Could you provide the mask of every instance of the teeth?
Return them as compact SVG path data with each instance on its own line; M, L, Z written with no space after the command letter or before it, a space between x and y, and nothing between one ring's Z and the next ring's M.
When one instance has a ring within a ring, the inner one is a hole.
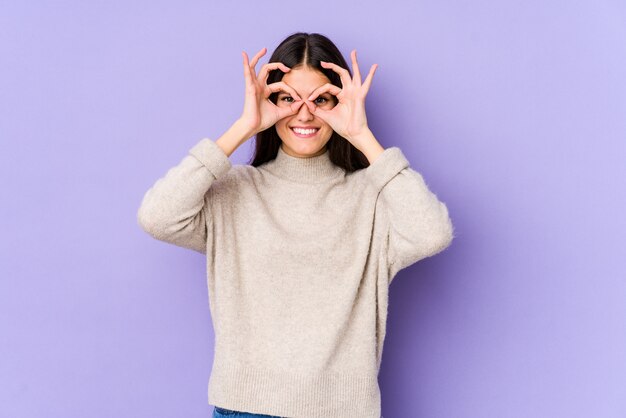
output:
M294 132L299 133L297 134L307 135L311 134L317 131L317 129L307 129L293 128Z

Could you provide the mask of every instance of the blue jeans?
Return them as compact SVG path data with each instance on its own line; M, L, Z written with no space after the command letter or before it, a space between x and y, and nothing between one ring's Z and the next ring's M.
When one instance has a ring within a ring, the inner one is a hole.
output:
M282 418L282 417L270 415L251 413L232 410L215 406L214 408L212 417L215 418L233 417L250 418Z
M212 418L235 417L256 418L284 418L282 417L269 415L249 413L245 412L230 410L225 408L221 408L216 406L215 405L213 413Z

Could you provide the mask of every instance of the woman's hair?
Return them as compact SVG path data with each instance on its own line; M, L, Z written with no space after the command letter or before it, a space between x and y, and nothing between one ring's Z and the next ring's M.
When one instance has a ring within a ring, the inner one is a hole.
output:
M341 88L342 84L339 75L331 69L322 68L320 61L332 62L347 70L352 78L352 74L344 58L334 43L325 36L317 33L296 32L282 41L270 57L269 62L281 62L289 68L308 67L321 72L329 79L332 84ZM363 153L353 146L350 142L334 131L326 145L328 149L330 160L348 172L354 171L369 166L369 162ZM250 164L256 167L275 158L282 141L276 132L275 125L256 134L255 149ZM267 85L281 80L285 73L277 69L269 71ZM269 99L276 105L278 93L270 94Z

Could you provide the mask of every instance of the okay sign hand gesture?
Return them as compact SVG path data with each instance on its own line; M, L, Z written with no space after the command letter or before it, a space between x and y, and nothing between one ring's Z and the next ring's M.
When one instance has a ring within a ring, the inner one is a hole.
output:
M330 125L334 131L352 143L362 134L369 130L365 110L365 98L370 87L374 73L377 68L377 64L373 64L363 84L361 80L361 76L356 57L356 50L351 51L352 67L354 75L352 79L347 69L341 67L337 64L321 61L322 67L331 69L340 75L343 88L328 83L315 90L305 101L311 112ZM327 92L337 97L338 103L330 110L325 110L315 105L312 101Z
M247 53L242 51L245 83L245 95L244 108L240 119L251 135L264 130L272 126L279 120L296 113L302 104L302 100L293 88L281 81L272 83L268 85L269 72L273 70L280 70L285 73L292 70L280 62L267 63L262 66L258 76L256 75L255 68L260 58L266 53L267 49L263 48L249 61ZM268 99L271 94L280 91L289 93L296 100L287 107L281 107L277 106Z

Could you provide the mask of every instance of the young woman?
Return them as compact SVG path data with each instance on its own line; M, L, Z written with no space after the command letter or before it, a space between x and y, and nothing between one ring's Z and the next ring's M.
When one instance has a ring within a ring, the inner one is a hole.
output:
M215 405L213 417L381 417L380 392L377 379L386 330L388 287L398 271L449 246L454 234L446 205L438 200L398 147L383 148L368 126L364 104L377 64L373 65L363 81L354 49L351 54L352 73L335 44L321 34L294 33L281 42L267 63L256 73L257 62L266 52L265 47L250 60L242 52L245 83L245 99L242 114L218 140L204 138L146 192L138 212L138 222L144 230L157 239L206 254L209 302L215 333L215 352L208 390L208 403ZM252 164L233 165L228 158L234 150L254 135L256 139Z

